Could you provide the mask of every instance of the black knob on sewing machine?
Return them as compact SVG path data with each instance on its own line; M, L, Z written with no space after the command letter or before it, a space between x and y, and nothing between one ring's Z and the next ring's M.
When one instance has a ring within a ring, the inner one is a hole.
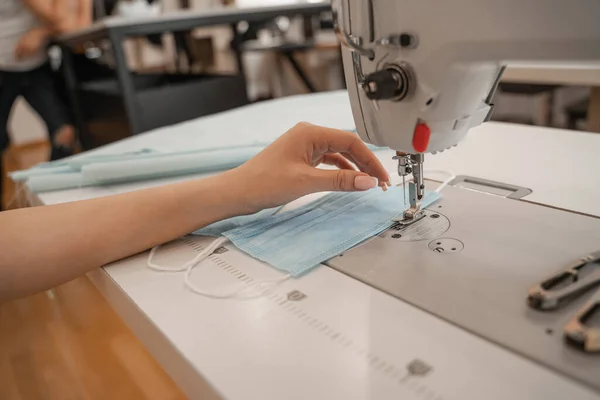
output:
M407 95L409 87L409 75L403 68L395 66L383 69L366 76L362 86L368 98L372 100L401 100Z

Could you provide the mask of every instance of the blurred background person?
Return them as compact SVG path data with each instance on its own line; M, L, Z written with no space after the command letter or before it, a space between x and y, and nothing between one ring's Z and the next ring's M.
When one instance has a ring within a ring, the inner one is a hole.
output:
M18 97L22 96L45 123L50 138L51 150L50 159L58 159L72 154L75 143L75 130L69 119L67 108L56 92L55 79L48 61L47 45L54 32L55 15L54 2L46 0L1 0L0 5L0 154L4 153L10 142L7 126L13 105ZM0 196L3 189L0 182ZM0 164L0 176L2 176L2 168Z

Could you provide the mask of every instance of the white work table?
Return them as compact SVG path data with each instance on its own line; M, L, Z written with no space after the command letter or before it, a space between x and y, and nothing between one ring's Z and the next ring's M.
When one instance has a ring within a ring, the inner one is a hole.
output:
M325 266L320 267L303 277L284 282L267 295L251 300L218 300L197 296L184 288L181 273L157 273L146 267L146 253L113 264L91 274L91 278L165 369L190 398L210 398L216 395L229 399L482 399L596 399L600 396L547 369ZM438 169L527 187L534 191L525 200L600 216L600 190L595 187L596 171L600 171L600 135L488 122L475 130L457 148L426 158L426 169ZM187 149L197 143L216 145L271 140L301 120L337 128L352 129L354 125L345 91L283 99L259 104L140 135L98 150L111 153L153 147L163 151ZM242 274L255 278L278 276L277 271L229 247L229 251L199 265L194 274L194 282L207 287L238 281ZM114 194L191 177L150 182L44 193L37 196L42 204L52 204ZM157 255L182 262L195 256L197 244L207 243L207 239L193 238L165 246ZM402 380L407 365L417 358L434 367L430 375ZM392 174L396 168L389 151L378 152ZM288 300L288 294L296 289L307 296L299 301Z

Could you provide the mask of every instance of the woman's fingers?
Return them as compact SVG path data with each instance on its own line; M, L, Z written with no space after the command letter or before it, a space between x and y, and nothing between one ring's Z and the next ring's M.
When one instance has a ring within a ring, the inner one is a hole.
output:
M346 157L354 162L360 170L379 179L381 181L386 183L389 179L389 175L381 163L377 158L360 139L357 135L352 133L324 127L312 126L311 128L313 137L313 141L315 150L325 153L341 153L346 155Z
M378 179L359 171L346 169L332 170L326 170L314 168L311 170L310 192L331 191L364 191L378 187Z
M321 163L329 165L335 166L340 169L351 170L357 170L352 163L342 155L337 153L333 153L331 154L327 154L323 156Z
M335 153L324 155L320 163L335 166L341 170L346 170L356 172L356 168L351 157L348 153L343 154ZM370 177L365 175L365 176L358 178L358 182L354 182L354 190L361 190L361 184L366 185L362 190L370 188L373 182L377 182L376 184L386 191L388 186L390 183L386 181L380 181L379 179ZM349 185L338 185L339 189L335 189L336 191L346 187ZM349 179L344 179L344 181L350 182L351 176L344 176Z

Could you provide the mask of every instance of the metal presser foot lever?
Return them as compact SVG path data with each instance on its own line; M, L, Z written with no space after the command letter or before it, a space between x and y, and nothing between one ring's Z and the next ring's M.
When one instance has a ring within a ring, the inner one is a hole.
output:
M576 344L586 352L600 352L600 328L591 326L586 323L595 316L600 315L600 290L598 290L594 296L578 311L565 327L565 336L571 341Z
M555 310L574 298L578 297L595 287L600 287L600 251L596 251L575 261L565 269L530 288L528 298L528 304L533 308L541 310ZM591 326L587 324L596 314L600 315L600 289L596 294L579 310L567 324L564 329L565 335L571 342L577 345L585 352L600 352L600 328Z
M401 216L394 218L394 221L403 223L406 226L414 223L422 219L425 215L421 208L421 201L423 197L425 187L423 173L423 162L424 158L423 154L413 154L397 153L394 159L398 160L398 173L403 179L403 183L406 176L412 173L414 180L408 183L409 203L409 208L405 210Z

